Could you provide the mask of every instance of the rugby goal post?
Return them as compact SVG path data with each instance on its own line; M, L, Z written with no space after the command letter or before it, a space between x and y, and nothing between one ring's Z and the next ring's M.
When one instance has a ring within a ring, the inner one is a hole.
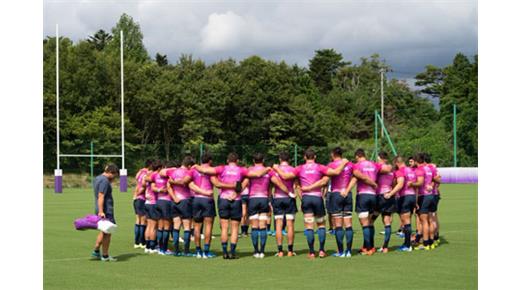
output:
M54 172L55 180L54 186L55 190L55 193L62 193L63 177L63 172L60 166L60 157L68 157L89 158L98 157L121 158L120 181L120 192L127 192L127 187L128 183L127 176L127 171L125 167L124 120L124 61L123 46L124 40L123 31L120 31L120 70L121 78L120 76L121 88L121 154L62 154L60 151L60 132L59 103L59 27L56 23L56 159L57 165Z

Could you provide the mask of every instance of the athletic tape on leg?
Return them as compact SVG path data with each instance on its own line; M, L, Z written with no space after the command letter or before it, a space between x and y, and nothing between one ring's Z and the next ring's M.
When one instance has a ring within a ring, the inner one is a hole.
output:
M369 213L367 210L366 212L362 212L358 213L358 217L361 218L367 218L369 217Z

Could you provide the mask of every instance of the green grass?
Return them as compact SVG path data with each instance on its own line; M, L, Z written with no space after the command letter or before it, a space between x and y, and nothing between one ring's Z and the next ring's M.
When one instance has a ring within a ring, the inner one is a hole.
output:
M442 185L443 198L440 204L441 235L443 243L433 251L416 251L409 253L390 252L369 257L356 255L349 259L329 258L310 261L305 257L306 243L302 232L303 224L301 213L297 215L297 228L295 248L300 255L292 258L281 258L273 257L276 248L275 237L269 237L267 248L268 253L266 259L258 260L251 257L251 239L240 239L238 248L242 258L238 260L224 260L220 257L208 260L142 254L142 250L133 250L133 231L134 217L130 193L115 192L116 217L119 227L112 240L111 253L120 259L115 263L103 263L88 259L96 236L96 231L76 231L73 226L73 220L90 212L93 207L93 194L90 189L66 189L63 194L55 194L49 189L44 189L44 287L50 289L164 289L168 288L189 289L297 289L473 289L477 289L477 185ZM359 224L355 224L354 248L359 248L362 242ZM327 235L326 249L329 254L335 251L335 237ZM396 248L403 241L393 234L390 247ZM220 256L219 238L213 240L212 249ZM376 234L376 244L381 245L382 235ZM379 219L376 224L377 233L383 228ZM394 230L399 225L394 220ZM215 224L218 233L218 219Z

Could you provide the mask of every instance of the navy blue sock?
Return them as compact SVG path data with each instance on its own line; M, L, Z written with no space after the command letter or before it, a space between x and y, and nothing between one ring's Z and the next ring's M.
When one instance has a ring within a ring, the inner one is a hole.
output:
M163 246L163 230L161 229L162 230L157 230L157 240L159 244L159 248L162 252Z
M319 247L320 251L324 251L324 249L326 238L326 229L325 227L321 227L317 229L319 241Z
M278 252L282 252L283 250L283 245L279 245L277 246L278 248Z
M145 242L145 247L146 249L150 249L150 242L151 241L147 240Z
M248 225L242 225L241 228L241 234L242 234L246 235L248 231Z
M337 243L338 253L343 253L344 250L343 241L345 233L342 227L336 227L335 230L336 241Z
M260 253L264 253L267 239L267 231L264 227L264 229L260 229Z
M370 233L370 249L373 248L374 248L375 244L374 240L375 238L375 229L373 225L371 225L370 227L369 225Z
M163 230L162 243L162 250L165 251L168 249L169 235L170 231L169 229L167 230Z
M346 241L347 247L347 251L351 252L352 248L353 240L354 233L352 227L348 227L345 229Z
M230 250L231 254L235 254L236 252L236 248L237 244L235 243L230 243L231 250L230 248Z
M190 245L191 231L184 231L184 238L183 236L184 242L184 253L189 253Z
M153 249L151 250L155 249L156 243L157 245L156 240L150 240L150 249Z
M210 244L204 244L204 252L206 255L209 254L210 246Z
M222 247L223 254L228 254L227 247L228 243L227 242L223 242L221 243Z
M202 252L202 250L200 246L196 246L196 253L198 253Z
M385 225L385 230L384 230L385 232L383 248L388 248L388 244L390 240L391 234L391 225L387 225L386 227Z
M307 239L309 249L310 253L314 253L314 230L312 229L305 229L304 233Z
M138 238L140 238L139 234L140 226L139 224L135 224L134 229L134 244L136 244L136 245L140 243L140 239Z
M411 224L406 224L405 226L404 224L404 229L405 239L404 244L406 247L410 247L411 245L411 233L412 229L411 228Z
M139 228L139 243L141 244L145 244L145 235L146 225L140 225Z
M254 253L258 253L258 247L259 229L257 228L252 228L251 233L251 238L254 249Z
M363 247L366 249L370 249L370 230L369 226L364 226L362 227L363 231L363 241L364 239Z
M179 252L179 238L180 234L178 229L174 229L172 233L173 241L174 252Z

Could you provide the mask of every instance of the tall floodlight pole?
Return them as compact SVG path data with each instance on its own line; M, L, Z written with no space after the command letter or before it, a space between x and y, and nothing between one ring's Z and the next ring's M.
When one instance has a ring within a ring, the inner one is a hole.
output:
M55 193L62 193L62 171L60 168L60 145L59 108L59 28L57 23L56 25L56 159L57 165L55 171Z
M380 83L381 101L381 123L382 121L381 128L381 136L383 136L384 114L384 69L380 69ZM381 140L383 139L382 137Z
M125 167L125 155L124 132L124 56L123 52L124 48L124 35L122 29L120 32L120 52L121 86L121 151L122 167L120 170L120 192L127 192L127 171Z

